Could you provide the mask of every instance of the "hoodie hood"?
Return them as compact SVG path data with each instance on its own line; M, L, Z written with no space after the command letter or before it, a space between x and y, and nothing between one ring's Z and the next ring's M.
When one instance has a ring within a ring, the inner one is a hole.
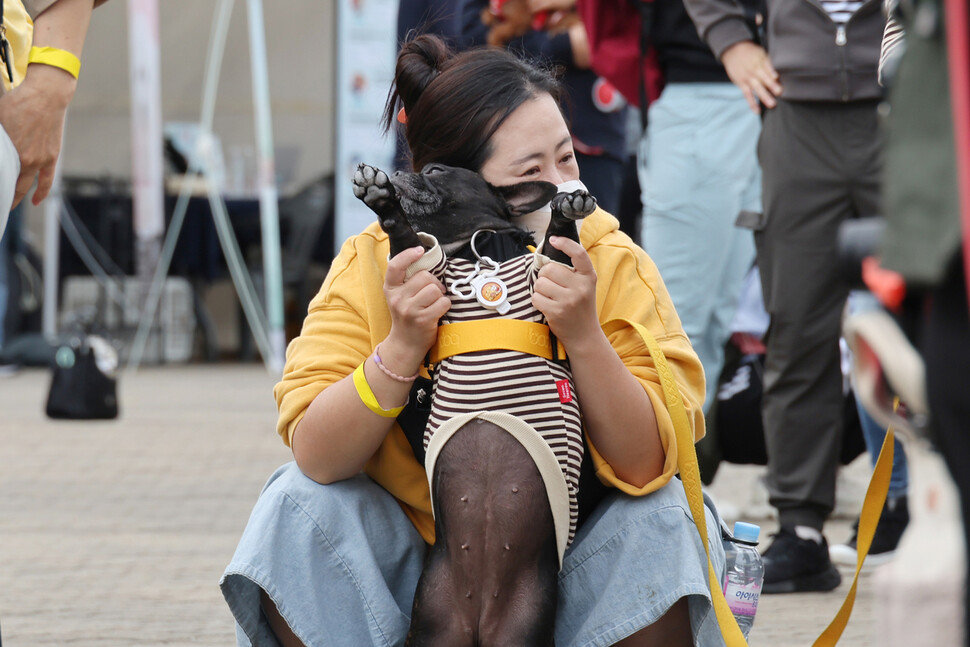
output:
M620 236L627 237L619 230L619 221L613 216L598 206L594 212L581 221L580 234L580 241L584 248L588 249L598 243L609 243L609 237ZM630 243L628 238L626 244Z

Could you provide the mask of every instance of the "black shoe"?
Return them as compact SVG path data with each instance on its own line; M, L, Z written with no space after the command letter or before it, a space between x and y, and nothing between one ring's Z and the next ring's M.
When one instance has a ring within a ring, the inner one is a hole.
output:
M841 576L830 560L827 542L823 537L820 544L810 539L802 539L795 532L794 526L784 525L776 535L772 543L762 556L765 574L762 592L767 594L800 592L829 591L838 587L841 582Z
M903 533L909 522L908 503L907 497L903 496L893 499L888 499L880 517L865 564L867 566L878 566L891 560L894 554ZM836 565L855 567L857 563L857 541L859 518L853 523L853 534L847 543L830 547L830 558Z

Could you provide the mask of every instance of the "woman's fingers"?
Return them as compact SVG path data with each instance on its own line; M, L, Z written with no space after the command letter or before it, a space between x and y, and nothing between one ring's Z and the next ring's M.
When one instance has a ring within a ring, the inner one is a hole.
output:
M776 107L776 101L775 96L765 84L758 78L753 78L750 83L759 100L766 108L770 109Z
M553 303L560 303L568 300L572 291L569 288L548 275L540 275L536 280L534 287L534 294Z
M782 89L777 71L774 69L769 57L765 54L757 70L757 72L764 86L775 96L780 96Z
M563 237L552 237L550 241L551 245L568 255L573 265L572 269L558 263L548 263L540 270L534 286L534 294L540 299L533 304L548 316L550 313L545 311L553 304L567 311L582 307L585 302L591 302L595 297L596 275L589 255L579 243Z
M758 95L764 105L770 109L776 105L776 97L781 95L782 88L778 80L778 75L771 64L767 55L764 55L757 65L752 74L752 78L758 85Z
M450 300L441 288L440 283L435 279L433 283L430 282L422 287L411 298L414 305L420 308L429 308L440 302L442 299L450 305Z
M766 52L761 46L749 41L741 41L732 45L722 53L721 60L729 77L742 91L753 112L760 113L758 102L770 109L777 105L776 97L781 95L782 89L777 72L773 67Z
M405 250L389 260L385 278L385 287L392 288L400 287L405 283L406 271L412 264L421 258L425 250L421 247L416 246Z
M419 271L409 278L406 277L408 267L421 258L424 252L423 248L415 247L402 252L389 261L385 278L384 293L391 317L391 331L389 335L403 341L406 347L416 349L423 353L432 345L437 334L438 321L450 308L451 302L442 283L428 271Z
M584 275L595 274L591 259L583 246L579 243L566 237L558 236L552 236L549 241L552 246L566 254L571 260L574 270L579 273Z

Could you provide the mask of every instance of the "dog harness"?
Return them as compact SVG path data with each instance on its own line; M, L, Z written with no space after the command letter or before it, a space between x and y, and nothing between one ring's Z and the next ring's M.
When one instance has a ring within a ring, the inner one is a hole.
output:
M426 268L446 285L453 303L444 317L430 358L435 365L431 411L424 436L426 470L430 485L438 453L451 436L464 424L478 417L495 424L514 436L531 455L543 478L553 514L560 560L575 532L578 512L577 493L584 450L581 417L570 371L560 345L553 351L544 317L531 303L534 282L545 257L527 253L496 264L485 257L477 263L463 258L447 258L435 239L425 234L419 234L430 249L408 270L409 275Z

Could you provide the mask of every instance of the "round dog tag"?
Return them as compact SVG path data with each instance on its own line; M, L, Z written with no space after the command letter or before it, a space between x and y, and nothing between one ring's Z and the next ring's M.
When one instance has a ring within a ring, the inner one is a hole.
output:
M510 305L508 302L508 291L504 283L496 277L492 276L479 276L474 279L471 284L474 290L476 298L480 304L488 308L496 310L501 314L504 314L510 310Z

